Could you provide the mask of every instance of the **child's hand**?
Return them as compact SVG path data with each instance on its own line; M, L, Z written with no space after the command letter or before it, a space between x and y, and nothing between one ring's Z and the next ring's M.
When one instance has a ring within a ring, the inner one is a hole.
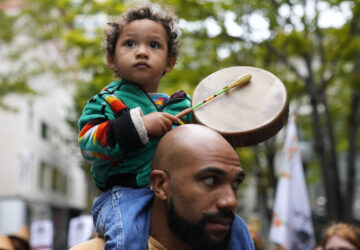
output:
M171 129L174 122L178 122L179 120L178 118L168 113L164 112L154 112L149 114L142 116L142 119L145 127L147 131L148 136L162 136L163 134Z

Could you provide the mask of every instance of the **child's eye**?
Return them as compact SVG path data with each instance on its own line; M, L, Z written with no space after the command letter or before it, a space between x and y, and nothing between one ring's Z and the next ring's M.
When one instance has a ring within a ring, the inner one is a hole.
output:
M132 40L127 40L125 43L126 46L131 47L135 46L135 42Z
M150 45L151 48L159 48L159 43L155 42L151 42Z

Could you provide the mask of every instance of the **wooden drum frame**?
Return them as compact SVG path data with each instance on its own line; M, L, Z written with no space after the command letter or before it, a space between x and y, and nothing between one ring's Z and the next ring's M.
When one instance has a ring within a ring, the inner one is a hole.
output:
M275 135L284 125L288 117L289 108L287 91L283 83L273 74L265 70L258 68L246 66L237 66L222 69L211 74L202 80L197 86L194 91L192 99L192 107L211 96L218 91L231 84L238 78L247 74L251 74L251 79L249 83L241 87L236 87L230 90L228 94L223 94L218 96L212 100L193 110L194 122L208 127L220 133L235 147L251 146L264 141Z

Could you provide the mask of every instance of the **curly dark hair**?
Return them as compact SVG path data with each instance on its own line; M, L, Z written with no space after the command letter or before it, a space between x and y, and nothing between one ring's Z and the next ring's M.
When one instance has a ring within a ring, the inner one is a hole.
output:
M150 5L144 5L131 8L129 10L113 20L113 21L108 23L108 27L104 30L104 36L103 47L107 55L113 58L117 41L123 27L131 22L135 20L145 19L149 19L158 23L162 25L165 29L167 34L168 40L168 57L178 57L179 46L178 31L176 27L177 19L176 15L172 11L156 10Z

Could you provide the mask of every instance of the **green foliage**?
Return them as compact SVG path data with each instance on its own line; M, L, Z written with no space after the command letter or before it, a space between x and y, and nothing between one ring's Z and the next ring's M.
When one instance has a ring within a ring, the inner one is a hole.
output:
M8 95L9 93L16 94L35 94L36 92L29 87L25 79L18 79L10 81L6 79L2 78L0 78L0 108L16 111L9 106L8 106L4 100L4 97Z
M232 0L221 1L191 0L154 0L153 3L172 7L181 20L181 51L176 65L172 72L165 75L160 84L160 90L170 94L181 88L191 94L198 83L206 76L221 68L238 65L247 65L266 69L280 78L287 87L290 102L297 103L291 113L298 111L298 123L300 138L316 145L313 114L300 111L305 107L312 111L311 100L319 97L320 123L324 127L325 141L329 140L328 123L323 108L326 98L334 131L337 152L343 153L348 150L348 129L352 122L347 118L352 110L349 96L360 88L359 60L360 56L359 15L359 6L356 0L344 1L350 4L351 15L345 24L339 27L320 27L318 23L321 13L317 11L299 13L295 11L309 1L297 0L275 0L271 1L255 0L236 1ZM37 70L19 71L15 74L1 74L0 103L4 96L10 93L31 93L30 89L27 85L27 79L32 76L51 71L56 74L65 72L72 76L67 80L76 84L77 92L75 96L75 117L79 117L87 100L114 79L111 72L107 67L102 47L102 24L90 32L84 25L77 25L79 18L83 18L85 22L99 14L115 16L138 2L131 1L61 0L52 1L46 0L29 0L26 8L18 15L10 15L0 12L0 43L10 45L15 37L22 33L30 36L36 41L6 55L15 59L43 42L61 41L60 52L65 58L68 54L76 58L76 62L60 67L56 65L44 65L39 62ZM255 152L250 149L241 149L239 153L245 167L250 169L255 163ZM308 170L311 174L310 183L320 180L319 161L315 159L308 166ZM322 3L334 8L344 2L339 0L323 0ZM273 173L269 170L260 166L264 171L261 178L265 178ZM266 148L261 145L256 151L266 157ZM267 26L267 35L258 31ZM310 86L314 88L316 93L312 92ZM263 37L256 39L256 35Z
M3 28L1 29L0 30L0 41L6 43L11 42L14 37L15 31L12 29L7 28ZM18 17L14 16L11 16L7 15L2 11L0 11L0 23L1 27L12 27L12 25L16 19Z

